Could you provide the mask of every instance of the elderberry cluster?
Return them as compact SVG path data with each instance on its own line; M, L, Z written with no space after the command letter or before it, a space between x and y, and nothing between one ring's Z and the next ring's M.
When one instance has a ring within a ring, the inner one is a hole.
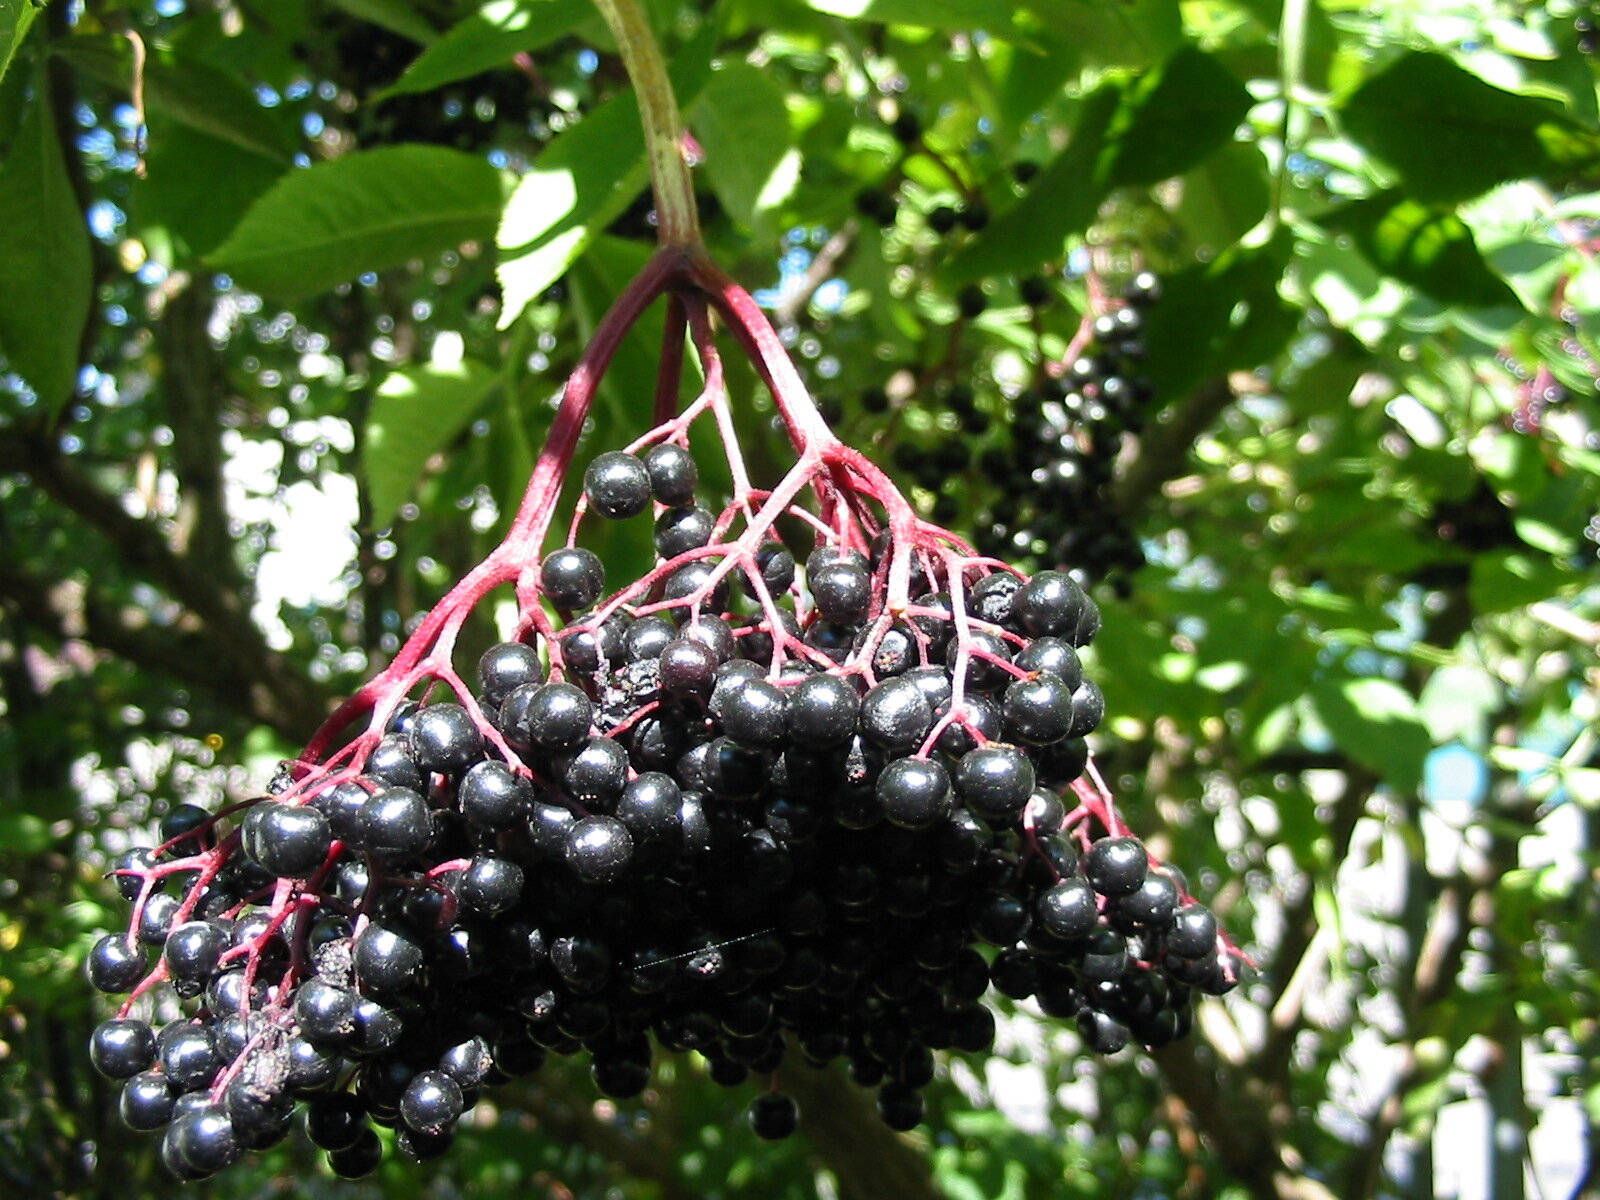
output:
M1093 318L1088 346L1043 386L1024 391L1014 403L1010 448L994 447L980 455L980 466L1004 498L1003 506L980 516L978 546L996 557L1030 557L1075 569L1090 578L1109 578L1120 587L1144 564L1143 552L1136 537L1117 512L1110 495L1114 463L1126 434L1142 430L1153 398L1149 382L1138 372L1146 354L1144 331L1147 312L1160 298L1160 282L1152 272L1142 271L1131 280L1117 304Z
M985 1053L995 1034L988 989L1075 1021L1085 1045L1101 1053L1165 1043L1189 1030L1193 995L1228 991L1240 968L1210 912L1116 820L1083 801L1086 743L1105 706L1078 658L1101 622L1094 601L1063 571L1024 577L993 561L897 542L889 527L859 547L821 535L801 565L783 542L730 543L725 518L697 501L698 468L685 447L664 441L642 453L603 452L584 473L586 510L617 521L654 513L655 570L609 593L603 560L574 543L539 560L540 620L482 655L467 692L397 702L332 766L290 765L266 799L217 816L185 806L162 826L163 845L123 856L114 874L133 911L128 928L100 939L87 964L93 985L117 995L170 984L182 1012L158 1025L132 1000L93 1034L94 1063L124 1084L120 1111L134 1129L163 1130L162 1159L181 1179L202 1179L288 1134L296 1108L337 1175L361 1177L381 1161L380 1125L415 1160L441 1154L486 1087L535 1070L549 1054L587 1056L598 1091L625 1100L647 1088L657 1051L698 1052L718 1084L771 1079L748 1113L758 1137L785 1137L798 1123L779 1068L792 1053L818 1065L843 1057L893 1129L917 1125L936 1050Z

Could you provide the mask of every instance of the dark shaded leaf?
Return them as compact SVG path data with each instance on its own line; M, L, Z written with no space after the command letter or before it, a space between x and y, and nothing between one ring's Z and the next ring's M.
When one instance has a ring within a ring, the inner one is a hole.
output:
M1446 304L1480 307L1518 306L1516 293L1485 263L1467 226L1454 212L1420 203L1392 189L1338 207L1322 217L1322 225L1349 235L1362 255L1376 268Z
M513 55L550 45L596 14L590 0L534 0L522 3L498 0L446 30L411 63L397 81L374 97L375 102L398 95L424 92L487 71L509 66Z
M89 234L64 162L44 88L24 120L0 169L0 228L5 230L5 251L0 258L0 345L12 369L27 381L49 413L57 412L74 396L80 345L90 306L92 281L92 254Z
M1496 88L1443 55L1412 51L1361 86L1340 108L1341 122L1350 136L1399 172L1408 194L1422 201L1447 203L1468 199L1503 181L1531 177L1562 183L1600 164L1600 133L1587 129L1547 103Z

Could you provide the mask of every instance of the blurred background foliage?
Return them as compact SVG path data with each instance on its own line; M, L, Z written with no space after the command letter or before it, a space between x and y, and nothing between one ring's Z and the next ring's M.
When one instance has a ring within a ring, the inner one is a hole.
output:
M838 428L909 482L926 511L1026 564L1086 567L1106 612L1095 667L1110 713L1095 753L1132 823L1210 899L1261 968L1233 997L1208 1003L1188 1044L1092 1063L1069 1032L1007 1002L995 1059L942 1063L925 1128L893 1136L838 1079L796 1079L805 1135L774 1148L742 1132L744 1102L681 1060L636 1104L596 1103L584 1071L558 1066L482 1106L446 1161L334 1181L299 1139L195 1192L220 1198L491 1197L1389 1197L1597 1195L1600 756L1597 752L1600 224L1595 10L1566 0L1028 0L655 0L649 5L699 150L702 211L713 253L765 302ZM174 804L250 793L497 536L522 490L562 379L609 300L647 255L652 223L637 119L615 49L585 0L15 0L0 9L0 1193L22 1197L144 1196L166 1189L149 1141L123 1132L83 1050L100 1006L81 979L80 956L116 915L103 869ZM1140 270L1162 280L1126 375L1137 401L1095 428L1059 381ZM645 322L613 367L587 444L619 445L646 425L659 337ZM771 464L784 453L751 377L739 377L748 442ZM1093 485L1050 492L1034 475L1064 455ZM605 547L616 579L643 550Z

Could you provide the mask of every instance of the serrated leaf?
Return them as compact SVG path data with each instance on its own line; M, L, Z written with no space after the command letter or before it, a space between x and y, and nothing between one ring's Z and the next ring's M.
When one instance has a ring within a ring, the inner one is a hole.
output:
M497 270L502 292L501 328L509 326L534 299L561 276L594 236L625 210L649 179L643 136L634 92L624 91L607 100L545 149L516 187L504 209L497 236L501 256ZM719 31L710 22L674 56L670 80L681 105L691 106L706 82Z
M92 253L89 233L66 169L45 89L40 87L29 115L24 119L0 168L0 229L5 229L5 250L0 259L0 351L35 392L46 412L54 414L67 404L75 393L80 345L90 306L92 283Z
M1496 88L1441 54L1410 52L1356 90L1339 109L1343 127L1351 137L1398 171L1409 194L1422 201L1446 203L1467 199L1507 180L1534 177L1562 183L1600 163L1600 136L1545 102Z
M464 19L443 33L411 63L396 82L373 97L376 102L393 96L425 92L454 81L508 66L514 55L548 46L596 14L591 0L493 0L475 14Z
M1395 683L1378 677L1324 679L1312 686L1310 697L1314 710L1338 746L1355 761L1374 769L1390 785L1401 791L1413 791L1421 784L1423 763L1433 744L1412 697Z
M1378 270L1424 292L1441 303L1485 308L1520 306L1514 291L1486 264L1467 225L1451 210L1429 206L1391 189L1338 207L1321 217L1321 223L1329 229L1349 235L1359 251Z
M431 457L450 445L473 420L499 382L499 374L483 364L468 359L453 367L426 366L402 369L391 374L379 385L369 412L362 451L362 467L376 524L387 524L415 486Z
M483 158L446 148L420 145L401 145L362 151L287 174L249 208L229 237L208 259L212 268L229 273L245 289L288 298L318 293L366 272L397 266L473 240L488 240L500 215L503 191L500 173Z
M1103 186L1150 185L1185 171L1228 142L1253 103L1246 87L1213 57L1192 46L1184 46L1158 67L1145 72L1128 87L1108 128L1096 178Z
M799 158L791 144L791 131L783 92L767 73L746 62L735 62L715 71L690 113L689 126L705 152L705 169L726 211L736 221L748 228L756 214L784 201L799 178Z
M0 0L0 78L4 77L18 48L27 35L30 27L43 7L32 0Z

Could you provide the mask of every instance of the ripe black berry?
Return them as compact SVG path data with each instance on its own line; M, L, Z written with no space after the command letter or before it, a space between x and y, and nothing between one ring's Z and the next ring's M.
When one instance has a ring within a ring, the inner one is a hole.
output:
M1141 842L1131 837L1101 838L1089 848L1084 861L1084 873L1096 892L1109 898L1131 895L1138 890L1145 878L1148 866L1147 852Z
M132 1018L119 1018L102 1022L93 1033L90 1046L91 1061L101 1073L112 1079L128 1079L147 1069L154 1060L156 1044L153 1032L146 1022Z
M889 763L880 774L876 786L877 797L886 818L891 824L908 829L928 829L937 826L948 816L952 803L950 782L946 770L936 762L912 758L895 760Z
M748 1117L752 1131L759 1137L769 1140L780 1140L789 1136L794 1132L798 1124L799 1109L793 1098L781 1093L769 1092L757 1097L751 1104Z
M584 881L600 883L613 882L625 872L633 854L632 838L623 824L614 818L603 816L590 816L576 822L568 833L565 850L565 859L574 872Z
M540 568L540 585L545 595L559 608L570 611L588 607L598 599L604 590L605 576L603 564L597 555L588 549L570 547L557 550L545 558Z
M651 490L656 500L664 505L673 506L688 504L692 499L699 480L697 465L688 449L669 443L663 443L653 447L643 456Z
M295 805L267 802L254 807L245 819L242 830L242 847L246 855L275 876L286 878L298 878L308 876L324 863L334 837L327 817L312 805Z
M590 506L604 516L615 519L630 517L644 511L651 499L651 479L645 465L635 456L618 450L599 454L589 465L584 475L584 491Z

